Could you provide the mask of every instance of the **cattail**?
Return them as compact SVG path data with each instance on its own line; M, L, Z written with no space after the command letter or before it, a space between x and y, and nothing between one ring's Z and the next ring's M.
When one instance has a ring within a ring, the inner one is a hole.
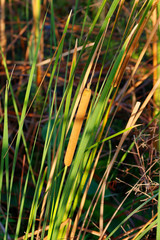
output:
M75 119L72 131L70 137L66 152L65 156L64 163L66 166L70 166L73 158L77 143L78 139L85 116L90 99L91 95L91 90L87 88L85 88L82 95L80 103L78 109Z

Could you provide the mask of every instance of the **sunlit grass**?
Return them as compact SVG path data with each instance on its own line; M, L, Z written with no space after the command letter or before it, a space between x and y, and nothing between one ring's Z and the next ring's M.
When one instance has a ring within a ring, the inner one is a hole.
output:
M3 91L2 104L3 113L0 174L0 202L2 239L71 239L109 239L113 237L120 239L127 238L137 240L149 235L159 223L158 199L159 177L158 152L154 145L156 140L154 134L148 139L148 132L159 113L151 120L152 113L146 120L148 106L152 104L152 99L160 84L160 78L152 86L151 81L148 88L142 86L145 91L145 97L140 96L138 87L143 84L138 78L137 70L148 71L142 61L152 41L159 24L160 19L156 21L153 29L149 29L151 35L145 40L144 35L152 15L157 6L158 2L150 0L142 2L133 1L133 5L124 3L126 1L115 0L110 2L103 0L96 11L92 11L93 6L90 1L78 12L78 0L75 4L75 8L59 23L60 19L56 11L56 5L53 1L46 8L37 1L38 7L32 2L32 6L26 5L26 20L29 21L29 14L33 12L35 33L27 34L26 43L26 53L28 49L34 58L23 63L27 68L27 78L25 82L25 94L22 106L20 103L15 79L14 74L17 70L17 65L12 64L12 72L6 55L1 48L3 68L7 80ZM14 111L16 130L10 134L10 115ZM120 24L125 9L125 26ZM47 46L44 52L45 60L40 53L43 46ZM136 63L132 56L135 51L138 56ZM144 131L143 129L144 118L148 124ZM30 39L35 39L33 48L31 48ZM92 19L89 29L87 24L88 18ZM48 39L44 37L49 26ZM124 109L123 115L119 115L120 109ZM19 203L15 198L19 193ZM13 209L18 210L14 216ZM33 121L28 120L31 114ZM157 240L160 232L157 229ZM153 145L149 145L148 141L152 141ZM120 184L120 188L116 189L117 184ZM116 49L113 41L117 42ZM23 159L24 166L19 159ZM113 181L115 186L110 187ZM128 16L128 8L131 14ZM18 92L22 91L20 86ZM79 27L83 27L76 32ZM22 166L22 171L18 172Z

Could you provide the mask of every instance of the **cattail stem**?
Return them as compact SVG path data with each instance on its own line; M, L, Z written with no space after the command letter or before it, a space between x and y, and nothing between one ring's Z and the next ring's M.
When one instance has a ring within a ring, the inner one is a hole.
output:
M64 163L66 166L70 166L73 158L77 143L81 129L85 116L90 99L91 95L91 90L87 88L85 88L82 95L81 99L76 116L73 127L69 141L66 152L65 156Z

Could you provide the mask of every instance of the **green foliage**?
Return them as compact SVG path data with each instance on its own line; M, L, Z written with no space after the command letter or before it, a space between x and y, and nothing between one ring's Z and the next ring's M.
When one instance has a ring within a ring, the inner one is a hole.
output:
M145 129L136 124L137 111L132 115L132 109L135 104L136 94L135 87L132 74L135 65L133 63L130 74L128 67L136 58L137 62L146 42L145 26L149 23L154 4L151 0L139 3L134 1L128 2L118 0L110 1L104 0L100 2L90 1L79 3L81 7L78 11L78 1L76 1L73 12L67 13L73 3L64 0L51 2L45 12L38 21L38 36L34 31L25 33L27 35L28 55L29 64L24 64L27 77L23 83L21 76L18 88L13 79L15 68L10 74L7 58L1 50L2 59L7 81L3 93L3 106L4 115L1 129L2 143L0 170L0 224L0 238L6 240L10 237L16 240L24 234L24 239L32 238L43 239L65 239L69 238L84 239L102 239L105 235L107 240L111 237L122 237L136 235L136 239L142 239L159 221L159 212L150 225L146 225L143 232L138 232L140 228L149 221L157 211L158 183L158 176L159 166L157 162L158 153L148 142L152 141L149 128L153 122L151 121ZM64 165L65 154L73 126L76 113L83 91L86 87L92 89L92 96L77 144L73 160L70 167ZM17 10L21 19L28 21L31 14L30 5L22 6L22 12ZM40 57L43 43L45 45L44 52L44 58L52 57L44 67ZM149 109L145 108L141 121L140 114L138 120L141 125ZM23 57L19 46L15 59L19 60ZM11 122L9 117L13 115L16 120L16 124ZM124 94L134 86L128 98ZM39 71L42 75L40 83L37 84ZM33 35L37 39L34 44L34 40L28 37ZM145 70L139 68L138 76ZM41 43L44 35L47 42ZM125 71L128 79L126 84ZM97 9L93 4L99 4ZM128 100L123 103L123 97ZM127 15L127 10L132 13ZM125 8L126 14L122 14ZM17 31L17 25L13 27ZM148 59L147 53L144 58ZM16 126L15 130L10 128ZM13 208L17 211L15 215ZM15 15L14 20L18 20ZM140 100L145 101L145 97ZM146 149L143 144L147 144Z

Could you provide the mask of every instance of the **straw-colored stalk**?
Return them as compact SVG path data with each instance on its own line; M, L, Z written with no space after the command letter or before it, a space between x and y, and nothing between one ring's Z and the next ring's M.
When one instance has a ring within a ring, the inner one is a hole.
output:
M77 143L82 126L85 116L90 99L91 95L91 90L87 88L85 88L83 93L81 99L79 106L74 123L73 127L69 141L66 152L65 156L64 163L66 166L70 166L73 158Z
M7 39L6 41L5 28L5 0L1 0L0 3L0 45L4 54L5 54L6 47L6 43Z
M153 40L153 69L154 67L153 76L153 87L156 84L157 80L160 76L160 67L158 66L160 63L159 51L160 45L160 40L159 27L158 25L158 30L155 34ZM159 85L155 92L153 97L155 102L156 106L153 113L154 116L159 112L160 108L160 87ZM153 12L152 17L153 26L155 26L158 20L158 18L160 15L158 8L155 8ZM160 150L160 141L159 139L158 143L154 143L155 147L159 150ZM158 123L160 119L158 115L157 121ZM160 131L159 129L159 133L160 135Z
M39 30L42 24L41 15L41 1L39 0L32 0L32 8L34 24L33 26L34 40L34 49L36 49L38 38L39 38L40 30ZM37 69L37 86L39 86L42 80L42 77L43 71L41 66L38 66ZM41 62L43 58L43 35L42 33L41 39L40 50L38 54L38 62Z
M68 233L68 232L70 229L72 221L70 218L67 218L66 221L62 222L60 226L60 229L65 228L63 227L67 226L67 235ZM34 232L34 236L35 236L42 232L43 229L42 228L38 230L35 230ZM23 236L18 238L17 240L22 240L26 237L25 236L24 234ZM31 231L28 235L28 238L32 237L33 233ZM45 227L45 231L48 231L49 229L49 225ZM48 237L47 235L44 239L45 240L47 240L47 236Z
M153 86L154 86L158 78L157 69L157 51L158 53L157 49L158 51L157 46L157 36L156 32L154 37L153 44L153 65L154 69L153 74ZM157 9L155 8L152 15L152 19L153 25L155 25L157 20ZM153 97L154 97L154 100L157 105L158 99L159 97L157 93L158 93L158 90L156 90ZM156 115L158 109L156 108L155 107L154 115Z

